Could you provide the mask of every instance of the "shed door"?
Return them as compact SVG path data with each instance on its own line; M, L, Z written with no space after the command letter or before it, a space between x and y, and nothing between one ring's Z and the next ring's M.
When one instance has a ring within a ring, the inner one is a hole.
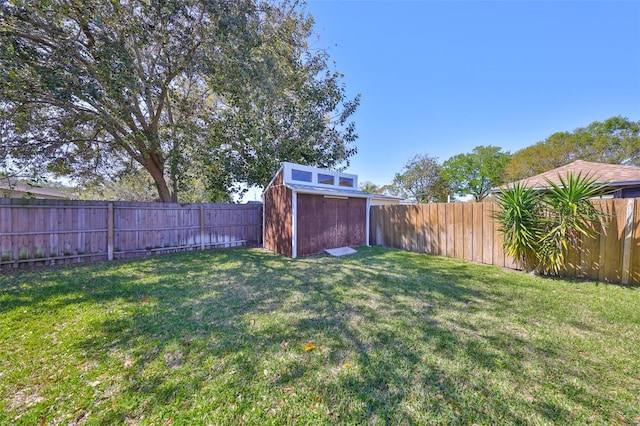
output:
M366 199L358 198L331 198L320 195L298 194L297 199L297 255L302 256L320 253L326 249L347 246L360 246L366 244Z

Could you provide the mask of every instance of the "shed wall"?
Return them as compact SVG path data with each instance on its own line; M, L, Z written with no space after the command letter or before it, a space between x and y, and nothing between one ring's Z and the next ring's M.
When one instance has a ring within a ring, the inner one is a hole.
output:
M297 194L297 256L303 256L321 253L326 249L347 246L361 246L366 244L366 199L360 198L339 198L307 194Z
M281 171L264 195L264 247L289 257L292 257L292 191L284 186L282 173Z

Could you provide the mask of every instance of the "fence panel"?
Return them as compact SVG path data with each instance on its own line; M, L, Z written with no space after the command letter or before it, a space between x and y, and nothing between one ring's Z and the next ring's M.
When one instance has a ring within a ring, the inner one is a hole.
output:
M630 248L629 254L630 258L630 277L629 283L640 284L640 198L636 198L634 205L632 218L630 222L631 232L629 244Z
M230 246L260 242L262 219L262 205L248 205L194 204L189 205L153 203L53 200L0 199L0 267L33 266L64 263L98 261L149 255L154 253Z
M372 244L389 246L417 252L436 254L509 268L518 268L515 260L505 254L502 245L504 238L493 218L494 203L441 203L426 205L373 206L371 213L371 228ZM632 199L610 199L593 201L607 215L600 233L594 237L581 239L576 247L567 254L564 268L561 275L594 279L605 282L629 284L640 284L640 198Z
M493 264L494 229L494 223L492 215L493 213L493 206L483 203L482 216L482 258L479 262L487 264Z

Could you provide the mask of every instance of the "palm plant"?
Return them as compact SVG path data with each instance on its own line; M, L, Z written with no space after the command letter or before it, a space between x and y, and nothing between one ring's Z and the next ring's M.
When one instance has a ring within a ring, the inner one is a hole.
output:
M500 230L504 236L503 247L507 254L514 258L521 267L528 271L533 271L539 263L539 243L544 233L542 228L541 213L540 192L527 187L523 184L517 183L496 195L498 208L494 215L494 219L498 221Z
M605 194L604 186L597 184L595 177L579 174L575 175L568 173L566 180L559 176L559 185L547 179L548 189L542 197L546 214L543 220L543 226L545 232L541 240L540 248L541 266L545 272L558 273L565 263L565 256L569 248L576 245L580 237L590 237L595 235L596 231L592 224L599 222L606 214L598 210L590 200Z
M512 256L521 267L528 271L540 270L544 273L557 273L564 267L566 255L570 247L575 246L581 236L586 237L592 236L597 232L594 223L600 223L605 214L597 209L590 200L605 194L604 186L596 184L596 179L587 175L569 173L565 180L559 175L559 185L547 179L548 189L544 192L530 188L526 188L524 184L517 183L507 188L496 196L498 209L494 215L504 236L503 247L508 255Z

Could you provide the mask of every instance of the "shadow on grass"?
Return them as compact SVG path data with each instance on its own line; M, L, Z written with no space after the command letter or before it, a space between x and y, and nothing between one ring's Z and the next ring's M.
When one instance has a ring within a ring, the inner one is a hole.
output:
M527 335L529 328L500 329L499 312L509 308L509 301L491 283L498 271L441 258L370 247L349 258L312 257L295 261L259 250L237 249L161 257L92 268L77 267L51 273L57 280L46 285L18 285L0 306L1 311L28 305L54 311L68 304L99 304L123 310L90 323L91 336L79 339L75 347L88 358L104 366L111 376L103 398L84 410L99 413L102 423L122 422L150 415L178 417L178 410L203 422L259 422L432 423L571 423L577 421L569 406L580 405L590 412L599 411L602 398L592 398L582 387L557 384L545 394L551 378L546 369L563 355L555 347ZM583 371L567 368L565 382L579 383ZM305 343L316 343L317 349L305 352Z

